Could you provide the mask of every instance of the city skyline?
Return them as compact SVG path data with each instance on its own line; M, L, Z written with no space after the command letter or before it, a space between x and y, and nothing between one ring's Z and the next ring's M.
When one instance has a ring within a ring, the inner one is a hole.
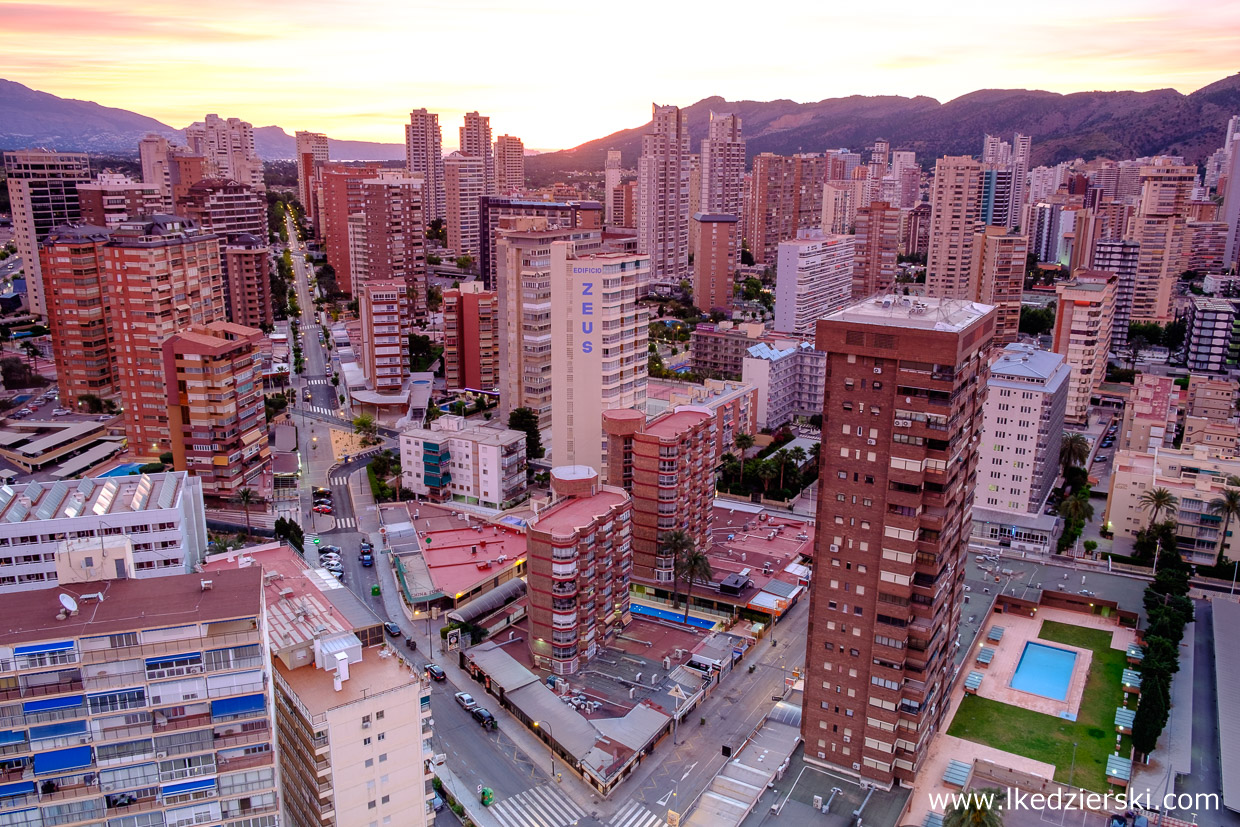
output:
M943 102L983 88L1026 88L1062 93L1116 89L1143 91L1171 87L1186 93L1233 73L1240 31L1240 10L1221 3L1186 20L1150 2L1098 4L1086 12L1062 2L1016 10L1003 24L1019 38L980 36L994 21L972 2L945 11L898 5L880 22L863 13L789 8L800 23L788 28L786 15L747 18L745 32L752 44L781 42L777 58L760 48L738 49L725 66L699 60L694 49L665 49L658 70L636 66L630 83L599 96L590 73L572 73L559 82L560 95L575 104L556 116L531 103L528 82L510 69L513 44L568 41L607 24L606 16L553 0L496 10L479 3L395 5L377 0L355 5L343 19L338 7L324 2L253 4L222 0L209 18L162 4L60 1L3 4L11 40L0 62L0 76L57 95L140 112L179 128L201 118L201 111L222 111L256 124L326 132L334 138L398 143L410 109L424 107L439 114L451 137L467 111L484 111L500 133L520 135L529 148L568 148L638 123L652 100L686 105L716 94L730 100L790 99L805 102L846 95L927 95ZM731 37L733 15L695 16L691 8L663 8L652 46L694 30L706 40ZM413 31L440 33L422 41L424 74L408 70L408 34ZM828 52L812 47L820 33L845 28L851 33ZM471 61L454 60L454 50L466 36L472 39ZM642 6L626 10L626 16L641 17Z

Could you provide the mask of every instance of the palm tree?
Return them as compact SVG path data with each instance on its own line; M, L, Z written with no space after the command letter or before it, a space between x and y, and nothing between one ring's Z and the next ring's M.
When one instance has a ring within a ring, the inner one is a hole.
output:
M734 441L735 445L740 452L741 477L743 481L745 452L754 446L754 439L752 435L743 432L736 434Z
M1078 495L1074 495L1065 499L1060 505L1058 510L1065 520L1070 522L1080 519L1083 524L1093 519L1094 513L1094 508L1087 498Z
M721 458L720 470L725 478L730 478L735 479L738 475L738 471L742 466L739 460L732 453L727 453Z
M679 602L679 583L681 575L680 565L684 557L695 550L695 543L693 537L685 531L677 529L667 532L662 536L663 556L672 556L673 564L673 608L677 607Z
M1090 450L1090 445L1083 434L1065 431L1062 438L1059 459L1062 469L1065 473L1068 468L1074 466L1083 466L1088 458Z
M769 492L769 482L781 473L776 466L775 462L771 460L760 460L754 472L763 483L763 493Z
M29 341L24 341L20 344L32 366L34 365L34 360L38 358L41 355L38 347Z
M1003 827L1003 818L1002 813L1007 797L1005 791L997 788L975 789L972 795L960 797L954 806L946 811L943 818L943 827Z
M1224 558L1224 549L1231 519L1235 517L1240 517L1240 489L1228 487L1223 490L1222 496L1211 501L1208 506L1209 513L1223 517L1223 525L1220 538L1216 564L1222 565Z
M253 491L247 487L239 490L238 495L238 500L242 505L244 510L246 523L246 535L249 536L251 527L250 520L250 505L255 501L255 495Z
M1151 516L1151 526L1158 522L1160 515L1164 514L1169 517L1174 516L1178 509L1178 497L1164 487L1158 487L1144 492L1139 499L1139 506L1141 510L1148 512Z
M773 461L778 465L780 487L781 491L784 487L784 475L787 464L790 459L789 451L781 449L774 454Z
M691 592L695 582L709 583L713 577L713 572L707 555L702 551L692 547L682 555L680 567L681 574L687 582L685 611L683 623L687 624L691 602Z

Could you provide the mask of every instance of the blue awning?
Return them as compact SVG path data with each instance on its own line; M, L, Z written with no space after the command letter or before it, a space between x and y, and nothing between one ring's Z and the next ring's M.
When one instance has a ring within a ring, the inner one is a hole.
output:
M50 698L23 704L23 712L27 714L77 707L83 705L83 695L73 695Z
M151 658L147 658L145 662L147 667L156 667L165 663L171 663L179 661L201 662L201 652L188 652L181 654L167 655Z
M33 794L35 791L35 784L31 781L20 782L0 785L0 798L10 797L28 794Z
M266 698L263 693L256 694L218 700L212 703L212 717L217 717L255 712L264 710Z
M190 793L203 790L211 789L215 789L216 785L216 778L198 778L186 782L170 785L166 785L161 788L161 795L166 796Z
M14 648L14 655L27 655L66 651L74 649L74 645L73 641L62 641L58 642L50 642L25 646L20 646Z
M92 764L93 756L92 748L87 745L54 751L36 754L34 760L34 771L36 775L57 772L64 772L88 767Z
M26 740L26 731L21 730L17 731L0 731L0 745L5 745L10 744L21 743Z
M83 720L73 720L45 726L34 727L30 728L30 741L82 734L87 733L87 722Z

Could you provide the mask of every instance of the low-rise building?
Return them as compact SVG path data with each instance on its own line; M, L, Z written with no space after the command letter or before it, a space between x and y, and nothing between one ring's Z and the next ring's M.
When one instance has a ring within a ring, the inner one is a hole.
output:
M756 386L741 382L707 379L702 385L666 380L649 380L647 394L647 415L654 416L682 405L700 406L712 412L715 420L713 462L717 464L725 454L735 450L735 437L742 433L752 435L758 433L757 418L758 399Z
M797 418L808 418L821 414L826 380L827 355L815 349L813 344L807 341L794 339L778 339L771 343L761 342L750 347L743 361L742 381L757 388L757 427L761 429L774 429Z
M1121 450L1144 451L1171 447L1174 442L1179 411L1179 393L1172 378L1150 374L1138 374L1129 403L1125 408L1122 427L1119 435L1118 446Z
M699 324L690 335L690 350L692 370L699 375L727 379L741 379L744 358L749 348L758 342L766 333L764 323L754 322L735 324L727 321L714 324L708 323Z
M525 433L489 423L476 424L458 416L441 416L425 428L407 429L400 434L402 486L416 495L437 502L457 501L497 509L508 509L525 498L527 465Z

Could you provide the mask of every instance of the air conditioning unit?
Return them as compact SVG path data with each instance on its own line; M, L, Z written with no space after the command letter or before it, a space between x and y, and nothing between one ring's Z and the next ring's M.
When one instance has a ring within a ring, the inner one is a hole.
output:
M115 791L115 785L104 785L100 788L103 792L108 793Z
M830 544L830 551L833 553L837 553L841 550L838 544Z
M843 735L843 742L846 743L851 743L851 736L847 735Z
M882 374L882 368L880 367L876 367L872 370L874 374Z
M876 445L876 439L870 438L872 439L867 439L867 445L873 446Z
M826 753L822 751L818 751L818 758L826 760Z
M162 759L167 758L168 753L166 751L156 752L156 759Z
M853 770L855 770L860 771L861 767L860 763L853 762L852 766Z
M371 726L371 722L368 720L364 720L362 723L362 728L365 729L369 729Z
M904 419L898 419L893 422L896 427L911 427L912 421Z

